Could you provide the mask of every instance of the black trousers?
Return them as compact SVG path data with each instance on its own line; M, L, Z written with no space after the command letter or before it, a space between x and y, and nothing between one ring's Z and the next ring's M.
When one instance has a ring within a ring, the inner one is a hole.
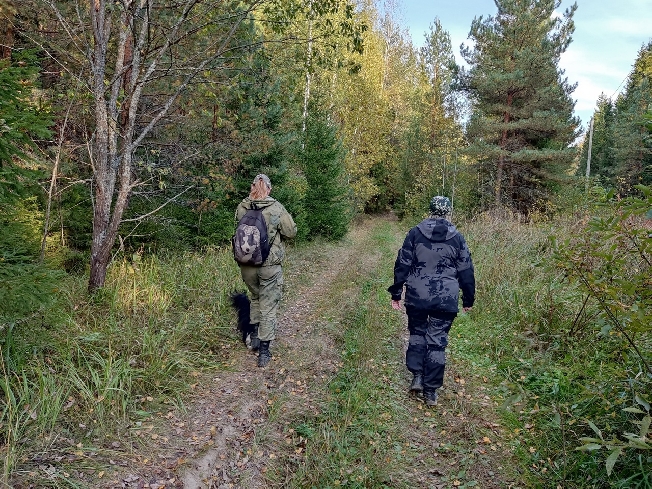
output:
M443 385L444 374L446 361L445 350L448 343L448 334L454 320L455 315L451 314L446 320L441 318L442 314L435 311L427 311L406 307L407 317L408 315L409 342L406 354L406 365L408 370L414 374L421 373L423 377L424 391L434 391Z

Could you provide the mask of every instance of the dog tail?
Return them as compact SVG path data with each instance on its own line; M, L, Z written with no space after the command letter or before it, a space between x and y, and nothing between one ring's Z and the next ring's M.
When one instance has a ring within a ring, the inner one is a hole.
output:
M230 296L231 304L237 312L238 319L237 323L239 332L241 333L242 341L246 346L246 337L250 334L252 329L250 319L250 301L246 293L238 291L234 291Z

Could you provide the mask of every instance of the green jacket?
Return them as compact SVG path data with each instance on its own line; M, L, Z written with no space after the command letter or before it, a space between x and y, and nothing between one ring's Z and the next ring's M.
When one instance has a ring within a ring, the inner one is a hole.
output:
M258 209L261 209L267 225L268 238L271 243L270 254L262 266L268 266L281 264L285 256L285 248L283 242L283 238L288 239L295 237L297 233L297 227L292 217L287 211L281 203L271 197L261 200L252 200L247 196L238 206L235 213L236 225L246 212L252 208L252 201Z

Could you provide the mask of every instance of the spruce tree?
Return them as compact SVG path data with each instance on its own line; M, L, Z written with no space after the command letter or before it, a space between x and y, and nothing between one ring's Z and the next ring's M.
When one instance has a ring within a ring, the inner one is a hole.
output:
M632 186L638 184L650 185L652 181L652 139L650 138L649 115L652 108L652 40L640 50L628 80L625 91L616 101L616 114L614 132L614 150L616 162L614 184L622 194L628 194L631 190Z
M602 181L607 182L614 176L615 168L616 164L614 152L614 138L615 108L613 102L603 93L598 99L596 109L593 116L593 129L591 153L591 158L590 177L599 177ZM588 157L589 130L584 137L578 170L578 176L585 176Z
M571 95L575 87L568 82L559 66L560 55L568 48L574 28L572 17L576 9L576 3L560 17L553 15L561 0L496 0L497 14L486 18L480 17L474 19L469 36L474 42L473 47L463 47L462 53L469 66L468 71L462 73L462 86L468 90L472 103L472 114L466 131L471 143L469 151L490 175L489 181L493 188L486 189L488 195L493 194L494 205L508 205L527 214L536 205L545 202L555 182L570 165L575 155L575 149L570 146L576 136L579 122L573 115L574 102Z
M323 115L313 110L306 124L305 142L301 156L302 168L308 184L308 190L305 203L306 215L306 222L312 236L318 235L333 240L341 239L346 234L351 214L347 199L349 195L344 181L345 169L344 158L345 154L338 136L336 127Z

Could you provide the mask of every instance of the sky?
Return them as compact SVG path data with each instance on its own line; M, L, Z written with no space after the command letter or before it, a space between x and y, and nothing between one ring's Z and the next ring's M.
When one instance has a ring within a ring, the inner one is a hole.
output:
M624 87L626 79L641 47L652 39L652 0L576 0L578 8L574 15L575 29L573 41L560 60L560 65L570 83L578 83L572 97L576 100L575 113L581 120L584 130L588 125L601 92L614 99ZM398 0L398 21L409 30L414 46L423 45L424 35L435 18L439 18L443 28L449 32L454 52L459 63L462 63L459 46L463 43L468 44L468 35L473 17L494 15L497 10L493 0ZM574 1L562 0L558 13L563 13Z

